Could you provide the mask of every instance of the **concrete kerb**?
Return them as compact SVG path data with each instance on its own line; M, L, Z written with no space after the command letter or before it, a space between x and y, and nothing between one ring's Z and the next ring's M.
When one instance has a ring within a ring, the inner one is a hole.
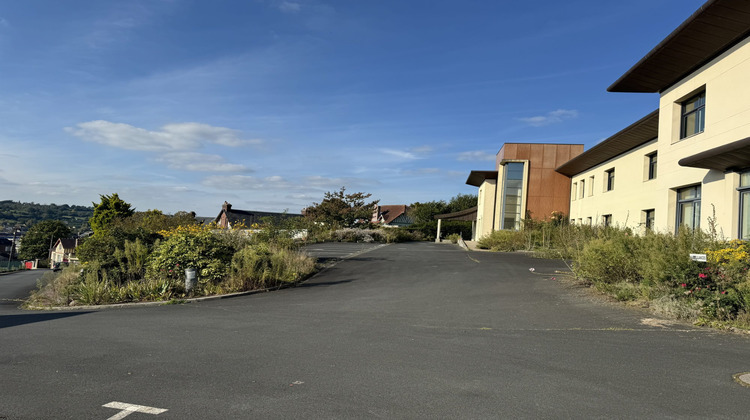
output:
M111 309L135 307L148 306L159 306L177 304L194 303L213 300L225 299L262 293L296 287L308 281L325 272L340 262L389 245L390 244L380 244L380 245L345 256L340 259L324 265L310 276L298 282L282 285L275 287L254 290L220 295L205 296L193 298L175 299L168 301L160 301L138 302L123 303L99 305L81 305L61 307L48 307L30 306L25 309L32 310L64 311L79 310L84 310L88 311L102 309Z

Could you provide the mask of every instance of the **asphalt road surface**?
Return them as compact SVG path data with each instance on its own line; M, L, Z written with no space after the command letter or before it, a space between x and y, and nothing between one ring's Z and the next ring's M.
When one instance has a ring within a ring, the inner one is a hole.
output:
M750 371L750 340L746 337L653 321L648 314L590 300L579 290L553 280L564 267L559 262L534 259L516 254L466 252L451 244L409 243L358 250L301 286L274 292L198 303L90 311L26 312L6 309L0 315L0 419L116 419L129 414L128 419L385 418L750 418L750 389L733 382L732 374Z

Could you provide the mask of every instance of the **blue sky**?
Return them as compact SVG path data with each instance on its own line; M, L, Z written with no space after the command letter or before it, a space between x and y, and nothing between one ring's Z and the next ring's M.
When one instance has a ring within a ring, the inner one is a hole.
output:
M493 170L494 156L504 142L583 143L587 149L659 107L657 94L607 93L605 89L698 8L703 0L557 1L345 1L267 0L227 1L170 0L88 1L0 1L0 199L89 205L103 194L117 193L139 210L194 211L203 216L215 216L225 200L242 209L296 212L338 187L371 193L385 205L447 199L459 193L476 193L476 188L464 184L470 170Z

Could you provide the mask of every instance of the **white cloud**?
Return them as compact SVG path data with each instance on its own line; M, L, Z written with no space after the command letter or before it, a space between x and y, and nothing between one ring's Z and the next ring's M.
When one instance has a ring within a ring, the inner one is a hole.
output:
M223 157L218 155L214 155L191 152L176 152L174 153L167 153L157 160L162 162L166 162L169 168L174 169L191 171L214 172L251 172L252 170L245 166L240 164L234 164L225 162Z
M297 13L301 11L301 4L297 2L283 1L279 4L279 6L278 7L280 11L287 13Z
M490 153L483 151L465 151L467 152L462 152L458 154L457 160L462 161L495 161L496 156Z
M549 112L546 115L521 118L518 119L530 125L535 127L544 126L555 123L559 123L565 120L577 117L578 115L578 110L571 110L560 109Z
M122 123L117 123L101 120L78 123L75 127L65 127L67 132L84 140L128 150L151 151L177 151L194 149L204 144L216 144L233 147L251 144L260 144L262 140L245 140L240 138L238 130L191 122L165 125L158 131L151 131Z
M392 149L380 149L381 152L385 154L397 157L401 159L412 160L418 159L418 157L413 153L408 151L404 151Z
M299 178L292 182L278 175L273 176L261 177L246 175L213 175L204 179L202 183L205 186L218 189L229 190L287 190L297 192L308 192L311 190L336 190L343 186L350 187L355 187L364 183L364 180L353 178L331 178L320 176L304 176Z

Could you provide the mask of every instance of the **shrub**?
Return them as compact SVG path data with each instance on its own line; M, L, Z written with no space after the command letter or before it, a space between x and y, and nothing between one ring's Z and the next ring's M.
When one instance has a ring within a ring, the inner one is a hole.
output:
M459 239L461 239L461 235L457 234L453 233L455 234L448 235L447 239L453 244L457 244Z
M230 274L226 288L230 291L250 290L277 286L282 284L299 281L313 272L315 268L313 259L298 252L284 248L274 248L264 245L249 246L239 251L232 257Z
M519 231L499 230L500 231L495 231L479 239L476 246L481 249L489 249L495 251L509 252L524 249L526 249L526 239L523 232Z
M641 277L634 257L636 249L636 241L631 237L623 234L607 239L594 239L585 246L579 259L575 261L573 267L577 276L585 279L595 284L608 284L621 282L638 283Z
M157 278L180 279L184 277L184 268L195 268L200 283L218 282L226 275L233 253L231 247L210 229L194 225L179 228L163 233L166 239L156 244L149 259L147 274L148 278Z

